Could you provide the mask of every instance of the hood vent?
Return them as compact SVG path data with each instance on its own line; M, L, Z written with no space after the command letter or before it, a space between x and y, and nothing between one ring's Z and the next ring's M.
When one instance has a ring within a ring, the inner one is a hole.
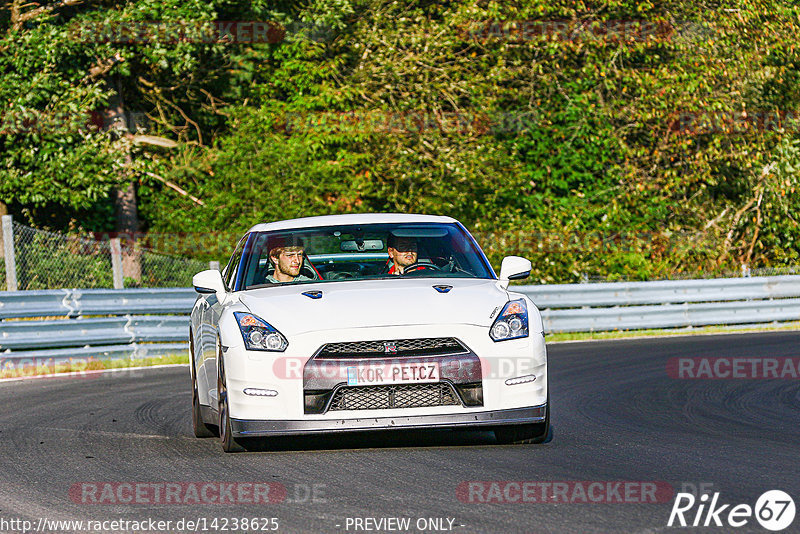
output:
M306 296L312 299L321 299L323 295L323 292L318 290L315 290L311 291L307 291L302 293L302 295Z
M435 289L440 293L448 293L453 287L454 286L446 285L434 285L433 288Z

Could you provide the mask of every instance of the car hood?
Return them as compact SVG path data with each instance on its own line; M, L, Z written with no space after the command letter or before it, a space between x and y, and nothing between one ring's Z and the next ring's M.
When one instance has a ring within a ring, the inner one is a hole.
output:
M271 324L285 335L289 336L312 331L352 328L430 324L467 324L490 327L496 314L495 309L508 302L508 292L498 287L495 280L423 278L410 279L328 282L271 287L244 291L238 294L240 300L251 312ZM322 297L315 300L302 294L311 291L322 291ZM447 293L438 292L433 286L452 286Z

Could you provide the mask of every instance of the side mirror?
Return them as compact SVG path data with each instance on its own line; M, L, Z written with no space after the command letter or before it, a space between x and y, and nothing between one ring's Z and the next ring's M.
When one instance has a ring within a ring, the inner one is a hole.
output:
M202 271L193 276L193 284L195 291L201 294L224 294L225 290L223 279L219 270L214 269Z
M502 260L501 269L498 282L503 289L507 288L509 284L510 280L519 280L527 278L529 276L533 266L529 260L518 256L507 256Z

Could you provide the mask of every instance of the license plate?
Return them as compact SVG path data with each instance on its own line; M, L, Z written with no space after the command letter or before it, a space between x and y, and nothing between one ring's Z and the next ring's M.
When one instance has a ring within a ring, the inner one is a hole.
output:
M439 363L394 363L380 364L376 363L347 368L348 386L401 384L406 383L423 383L438 382L440 378Z

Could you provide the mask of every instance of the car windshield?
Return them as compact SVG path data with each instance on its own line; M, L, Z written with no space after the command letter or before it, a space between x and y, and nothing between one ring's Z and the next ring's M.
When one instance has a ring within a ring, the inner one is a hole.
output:
M333 226L253 233L245 249L238 289L250 289L278 285L317 282L377 279L396 279L408 277L453 278L473 278L494 279L493 274L483 254L468 234L458 224L422 223L395 223Z

